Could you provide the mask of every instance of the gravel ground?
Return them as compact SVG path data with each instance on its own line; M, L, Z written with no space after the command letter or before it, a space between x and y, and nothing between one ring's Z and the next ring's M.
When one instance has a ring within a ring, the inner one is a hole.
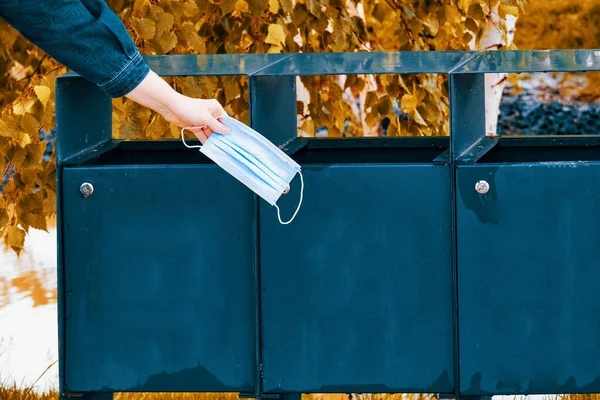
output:
M537 74L532 78L519 83L523 90L519 95L511 95L512 87L506 86L501 105L497 131L499 135L593 135L600 134L600 103L583 103L574 101L572 97L561 94L558 89L567 87L559 82L560 76L556 79L549 78L543 74ZM585 85L585 81L577 80L571 83L572 87Z

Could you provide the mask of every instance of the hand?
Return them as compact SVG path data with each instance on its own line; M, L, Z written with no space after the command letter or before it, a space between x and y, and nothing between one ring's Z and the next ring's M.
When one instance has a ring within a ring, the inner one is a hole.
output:
M194 133L203 144L213 132L225 134L229 132L229 128L221 123L217 120L227 114L221 105L217 100L213 99L208 100L191 98L186 96L180 96L177 100L170 105L170 111L164 113L163 116L168 121L175 124L179 127L184 128Z
M138 86L125 96L130 99L157 112L169 122L173 123L194 133L203 144L213 132L225 134L229 132L229 128L218 121L219 118L225 116L226 112L218 101L213 99L200 99L188 97L177 92L155 73L151 71Z

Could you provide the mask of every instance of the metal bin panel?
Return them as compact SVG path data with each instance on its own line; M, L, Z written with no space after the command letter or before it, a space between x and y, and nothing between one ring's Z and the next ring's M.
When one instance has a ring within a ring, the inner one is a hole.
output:
M261 200L260 231L263 383L265 392L454 392L452 263L451 258L451 230L450 171L448 167L422 164L342 164L329 166L317 165L303 167L305 183L304 202L295 220L288 226L279 225L274 207ZM296 178L289 193L279 202L284 220L289 217L298 199Z
M66 389L73 391L253 391L255 378L255 327L253 253L253 194L215 165L151 165L65 168L63 176L64 238L65 341ZM79 193L82 182L91 182L95 192L86 199Z
M459 314L461 391L467 395L498 394L540 394L588 392L600 392L600 317L600 222L600 162L537 162L533 163L467 165L457 167L458 294ZM476 183L482 180L488 183L490 191L482 195L475 190Z

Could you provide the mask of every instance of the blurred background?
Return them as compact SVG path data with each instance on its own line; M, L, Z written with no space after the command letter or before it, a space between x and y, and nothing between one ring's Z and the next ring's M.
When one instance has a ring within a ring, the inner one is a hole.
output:
M143 54L286 52L311 51L369 51L474 49L591 49L600 47L600 0L539 0L503 2L483 0L410 1L222 0L218 4L205 0L115 0L107 3L121 17ZM0 387L22 389L24 393L54 396L58 385L56 299L56 232L54 218L54 78L66 70L2 22L0 33L0 86L0 168L3 172L0 184L0 236L3 246L0 252ZM446 81L444 77L422 75L409 77L369 76L354 77L302 78L298 83L298 135L311 137L392 136L448 135ZM600 75L592 73L498 75L491 82L487 107L489 135L596 135L600 126ZM157 115L119 98L113 102L114 137L130 139L174 139L179 131ZM237 78L181 78L167 79L178 90L189 95L218 98L233 115L247 122L247 81Z

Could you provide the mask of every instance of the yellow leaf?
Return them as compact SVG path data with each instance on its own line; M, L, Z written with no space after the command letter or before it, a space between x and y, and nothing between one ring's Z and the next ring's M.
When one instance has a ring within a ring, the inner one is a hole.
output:
M300 129L306 133L311 137L315 137L315 124L313 120L311 119L306 119L301 126Z
M165 54L172 50L176 47L178 40L176 34L173 32L168 32L157 39L157 40Z
M244 0L238 0L235 5L235 10L239 12L246 13L250 12L249 11L249 7L248 3Z
M470 6L470 0L459 0L458 3L460 9L464 12L466 13L468 10Z
M17 138L21 132L20 125L20 119L15 116L3 116L0 120L0 137L4 136L5 137L10 137Z
M56 193L50 190L46 190L48 191L46 192L48 197L45 199L44 204L47 215L51 216L55 216L56 214Z
M426 126L427 126L427 124L422 117L419 112L415 108L413 116L416 122L421 125Z
M2 231L5 226L9 221L9 216L6 210L4 209L0 209L0 231Z
M40 127L40 123L30 114L26 113L21 120L21 128L26 132L32 136L37 136Z
M188 76L184 77L177 77L175 81L182 94L192 97L213 98L218 86L218 78L214 76L201 77Z
M17 226L12 226L8 228L6 239L6 242L18 255L23 248L25 237L25 232Z
M25 67L17 61L15 61L11 69L10 68L9 76L13 79L19 81L25 79L30 71L31 70L32 70L31 66Z
M464 43L469 43L474 37L471 33L467 32L465 32L462 39Z
M498 9L498 13L501 19L505 19L507 14L510 15L515 16L515 17L519 15L519 11L518 7L514 6L504 5L506 4L501 4Z
M331 47L334 52L341 52L345 50L347 44L346 37L346 36L341 28L342 27L335 27L334 30L332 37L333 35L333 43L330 42Z
M293 5L292 0L280 0L281 5L283 10L286 14L289 13L291 13L293 10Z
M127 139L135 139L139 134L141 130L141 125L140 121L136 118L128 119L122 121L118 126L118 133L117 138L126 140Z
M25 147L27 145L31 143L31 137L26 133L21 133L19 136L19 144L21 147Z
M41 85L36 85L38 86L34 86L34 90L39 100L45 108L50 97L51 93L51 91L49 87Z
M446 18L446 20L452 24L459 24L462 18L458 9L456 5L454 4L450 4L445 6L445 12L444 14Z
M387 136L394 137L399 135L398 128L393 124L389 124L387 130Z
M196 16L200 10L199 9L197 5L194 1L188 1L183 4L184 14L188 18Z
M365 103L365 108L368 109L370 108L377 103L378 99L378 97L375 91L369 91L366 96Z
M19 37L20 36L19 32L15 29L11 29L4 23L0 28L2 35L0 35L0 41L4 48L8 49L12 48L14 44Z
M308 40L313 49L316 50L320 48L321 44L321 36L318 32L311 30L309 34Z
M42 195L39 191L25 196L21 198L17 206L17 215L19 220L31 227L45 231L47 230L44 209L44 200Z
M195 29L193 24L186 24L183 28L183 35L185 39L187 39L188 46L192 48L194 52L201 54L206 53L206 47L204 39L200 37Z
M367 115L365 118L365 122L370 128L374 127L377 122L379 121L378 114L376 109L373 110L373 111L368 114Z
M276 45L283 45L285 41L286 36L282 25L276 24L270 24L268 28L268 35L265 41L266 43Z
M6 155L8 158L10 162L15 168L19 168L21 166L27 155L27 150L26 152L25 148L19 147L13 147L8 151Z
M165 136L170 136L170 131L168 122L164 118L159 115L155 115L152 121L147 127L145 131L145 136L150 139L155 139L153 140L159 139Z
M14 175L15 180L19 179L18 184L26 190L34 190L36 184L38 180L38 176L36 172L31 170L23 170L19 173Z
M277 45L272 45L267 52L268 53L281 53L283 48Z
M388 95L384 95L379 101L377 107L378 111L382 117L386 115L390 112L392 107L392 103Z
M274 14L277 14L279 11L280 6L279 5L279 0L269 0L269 11Z
M34 99L29 98L27 99L23 99L16 101L13 105L13 110L14 114L19 115L24 115L25 113L29 113L36 100Z
M150 6L149 0L134 0L133 12L138 15L144 15L147 11L149 4Z
M232 13L235 9L236 4L236 0L222 0L217 4L221 4L220 5L221 10L224 15Z
M170 134L172 138L179 139L180 137L180 128L178 127L174 124L169 124L169 128Z
M415 110L418 104L418 100L416 96L408 94L407 94L402 97L401 102L402 107L403 111L409 113Z
M23 167L27 168L42 169L42 161L44 153L46 149L46 142L41 142L39 143L32 143L25 146L26 153L26 157L23 163Z
M470 5L470 6L467 13L468 16L475 19L476 20L480 20L484 18L485 16L483 9L481 4L477 3L474 3Z
M144 39L151 39L155 37L156 31L156 23L152 19L146 18L137 18L133 17L133 22L136 32Z
M237 83L237 77L227 76L222 78L223 87L225 91L226 101L228 103L238 97L241 93L240 89Z
M465 22L465 25L467 29L474 33L476 33L479 31L479 27L477 23L474 19L470 18L467 18Z
M151 5L150 8L150 14L152 18L156 23L156 34L161 35L172 29L174 24L174 16L171 14L163 11L162 7Z
M342 137L342 134L338 128L334 126L333 126L328 129L328 137Z

